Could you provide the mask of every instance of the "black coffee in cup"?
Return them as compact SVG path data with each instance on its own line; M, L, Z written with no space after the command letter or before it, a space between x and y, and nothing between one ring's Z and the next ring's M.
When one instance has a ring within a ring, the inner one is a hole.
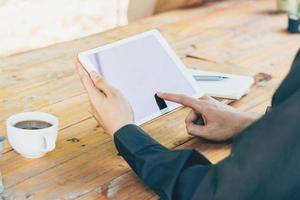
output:
M44 121L32 120L28 120L30 121L22 121L15 124L14 127L21 129L30 130L36 130L48 128L52 126L52 124Z

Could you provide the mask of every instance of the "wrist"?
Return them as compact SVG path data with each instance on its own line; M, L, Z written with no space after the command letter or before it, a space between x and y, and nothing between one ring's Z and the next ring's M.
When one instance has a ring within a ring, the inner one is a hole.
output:
M235 133L231 136L235 136L237 135L243 130L249 126L261 117L262 116L257 113L251 113L245 112L241 112L238 118L239 118L239 122L236 127L235 125L235 130L233 132Z
M261 115L257 113L251 112L247 112L246 114L245 112L244 125L245 123L245 128L252 124L253 123L261 117Z
M125 122L118 125L111 129L113 130L110 131L110 135L114 136L119 130L126 126L131 125L134 123L131 121L127 121L129 122Z

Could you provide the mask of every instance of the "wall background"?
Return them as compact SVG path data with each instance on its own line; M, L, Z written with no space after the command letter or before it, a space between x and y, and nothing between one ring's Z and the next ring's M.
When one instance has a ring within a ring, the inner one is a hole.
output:
M32 49L43 47L49 45L82 37L118 26L127 24L127 14L128 0L0 0L0 57L7 56Z

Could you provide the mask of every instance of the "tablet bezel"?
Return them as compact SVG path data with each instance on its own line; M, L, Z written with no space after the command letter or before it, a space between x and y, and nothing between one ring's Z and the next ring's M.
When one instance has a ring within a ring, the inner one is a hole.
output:
M174 62L176 67L181 71L185 79L190 83L192 87L196 92L193 96L192 94L191 97L198 98L202 97L205 94L200 89L196 82L190 74L185 66L179 58L174 51L169 45L158 30L155 29L126 38L103 46L86 51L82 52L78 54L78 58L81 63L88 72L95 70L94 66L90 61L87 55L93 54L99 52L121 45L144 38L150 36L154 36L158 40L162 47ZM166 109L156 112L149 116L143 118L134 122L137 125L141 125L151 121L161 116L171 112L182 106L177 104L171 107L167 107Z

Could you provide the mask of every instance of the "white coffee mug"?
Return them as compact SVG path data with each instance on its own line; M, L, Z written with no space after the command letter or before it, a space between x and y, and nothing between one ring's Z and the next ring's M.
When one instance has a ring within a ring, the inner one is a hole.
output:
M38 112L26 112L20 113L9 117L6 123L8 141L14 150L19 153L24 157L29 158L38 158L43 156L47 153L55 149L56 142L58 130L58 119L54 116L46 113ZM16 123L17 124L21 122L25 122L28 121L40 121L49 123L51 126L44 128L33 130L24 129L16 127Z

